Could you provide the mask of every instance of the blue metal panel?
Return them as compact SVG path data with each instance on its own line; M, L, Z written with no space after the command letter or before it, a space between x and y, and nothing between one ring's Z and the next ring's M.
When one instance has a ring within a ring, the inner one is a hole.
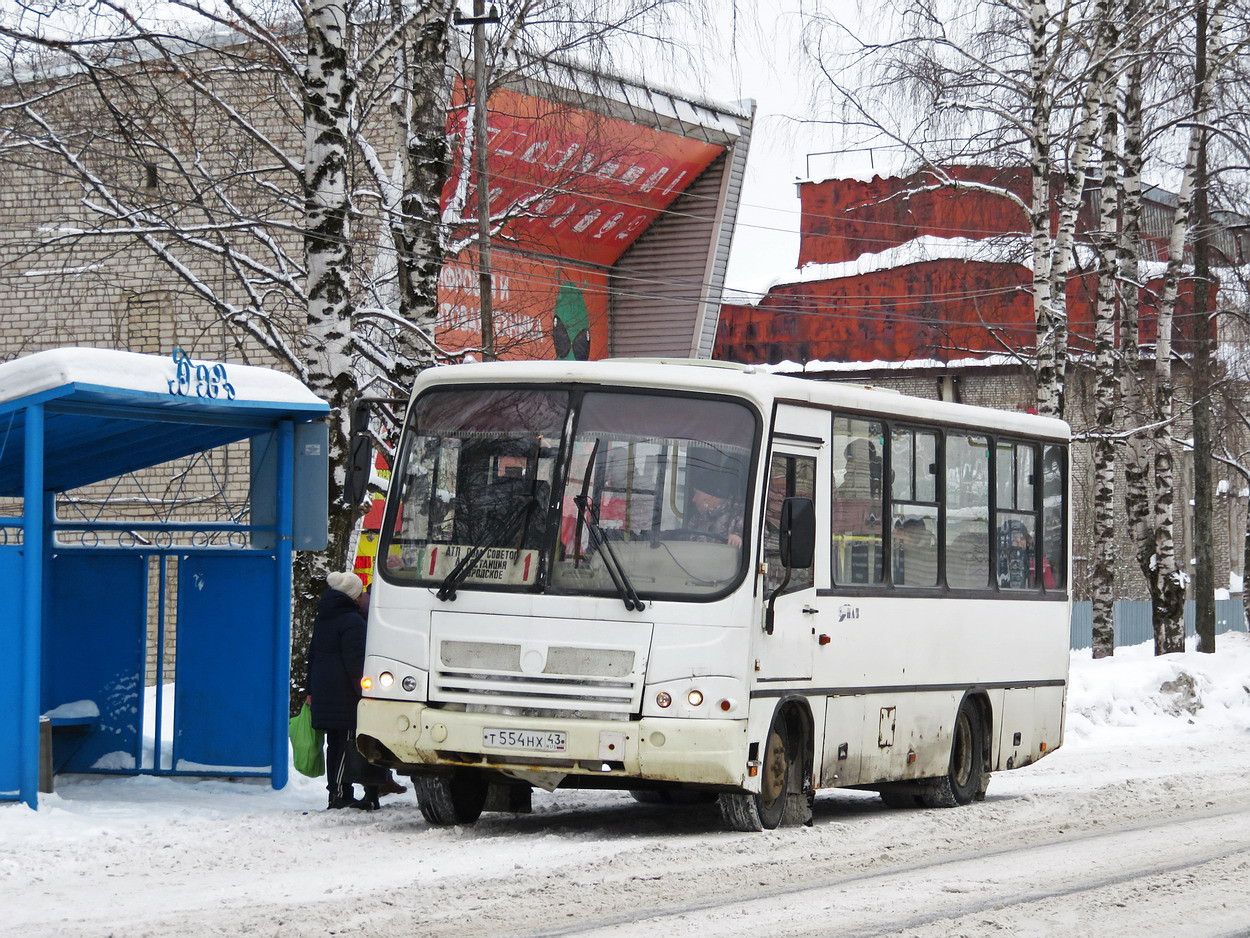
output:
M1070 625L1070 649L1092 648L1092 603L1087 601L1076 601L1071 604Z
M295 449L299 426L285 420L278 429L279 466L290 466L290 472L279 471L277 478L277 530L278 538L274 570L274 590L273 667L272 680L273 694L271 760L272 768L271 785L278 790L286 785L288 770L287 750L290 672L290 625L292 605L292 574L295 543L295 510L293 502L298 495L291 476L298 477ZM319 455L322 463L328 458L327 448L323 446ZM309 458L316 460L317 455L309 454Z
M147 611L147 557L118 551L79 551L54 552L51 561L44 628L41 711L84 700L94 701L100 713L98 724L65 762L65 771L88 771L104 756L110 756L106 768L138 771L141 759Z
M277 524L277 492L285 491L284 486L293 485L293 534L295 550L324 550L328 543L328 503L329 499L328 428L323 421L294 425L295 440L293 457L282 462L286 482L279 481L278 432L251 438L251 484L250 499L253 524L271 527ZM272 534L262 530L253 534L253 546L262 549L273 549L276 543Z
M1153 641L1153 625L1150 601L1117 600L1114 605L1115 647L1124 647ZM1087 649L1092 647L1092 604L1088 601L1077 601L1072 604L1070 643L1071 649ZM1216 600L1216 635L1231 631L1248 631L1242 600L1238 599ZM1185 624L1187 636L1194 636L1195 602L1188 599L1185 604Z
M278 434L274 431L254 436L249 440L250 452L250 481L249 496L250 516L253 524L262 528L274 528L277 522ZM257 530L252 532L251 543L253 548L263 550L274 550L276 545L276 530Z
M0 800L16 800L21 794L23 771L21 756L19 724L14 718L0 719ZM18 654L0 654L0 714L19 714L22 685L22 663ZM18 596L23 587L22 548L15 546L0 546L0 590L7 596ZM0 616L0 649L16 649L21 647L23 618L15 615Z
M294 424L295 441L293 459L294 464L293 493L293 526L294 550L323 551L328 546L329 449L328 427L323 421ZM280 492L284 483L280 480Z
M43 606L45 531L45 427L43 404L26 407L23 495L23 559L21 599L23 627L18 647L21 664L21 701L17 712L22 792L25 802L34 809L38 803L39 729L38 722L40 690L39 684Z
M275 688L275 559L271 554L184 554L179 557L176 683L173 753L175 771L269 774L274 747L274 695L280 695L284 710L288 692L285 682Z

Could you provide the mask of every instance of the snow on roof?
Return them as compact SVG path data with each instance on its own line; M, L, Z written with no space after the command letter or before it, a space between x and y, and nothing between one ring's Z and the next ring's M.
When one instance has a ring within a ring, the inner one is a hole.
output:
M1021 365L1021 359L1008 355L998 354L975 358L971 357L947 361L936 359L915 359L900 361L888 361L884 360L843 362L814 360L803 363L787 360L774 364L758 364L753 366L758 370L781 375L801 375L891 371L899 372L932 369L949 370L976 367L981 368L1011 366L1016 367Z
M573 57L553 57L534 64L537 69L525 73L515 84L527 93L545 94L555 99L569 99L575 105L648 126L658 124L663 131L689 137L702 138L722 146L731 144L743 135L752 118L755 105L753 100L729 102L716 101L668 86L649 78L620 71L604 72L593 64L580 61Z
M799 270L798 277L781 283L806 283L859 275L930 261L949 260L974 262L1023 264L1029 262L1031 255L1031 241L1027 235L1007 235L983 239L947 238L925 235L875 253L867 253L852 261L829 264L807 264Z
M159 356L96 348L59 348L40 352L0 364L0 403L73 384L112 388L165 395L176 393L180 386L190 383L189 396L197 396L194 387L200 366L206 367L205 378L215 365L220 367L219 381L228 382L233 396L222 393L217 399L281 403L324 408L324 403L295 378L272 369L241 364L194 361L184 358L183 375L179 374L180 363L172 356Z
M900 152L892 148L865 146L857 149L808 153L807 161L808 175L796 181L800 184L819 184L831 181L845 181L869 183L877 179L899 178L910 175L918 169L916 157L909 152ZM812 169L813 161L822 162L828 167L823 173Z

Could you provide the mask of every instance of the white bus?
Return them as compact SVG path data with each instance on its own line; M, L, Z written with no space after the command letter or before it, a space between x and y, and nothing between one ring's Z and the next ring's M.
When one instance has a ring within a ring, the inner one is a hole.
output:
M874 789L891 806L955 806L983 797L991 772L1029 765L1062 743L1068 659L1068 426L1059 420L915 398L879 389L811 381L711 362L612 361L469 364L428 370L417 381L394 468L371 599L364 695L358 713L358 745L368 758L413 776L422 813L433 824L473 823L483 810L526 810L533 786L625 789L649 799L716 799L730 829L757 830L810 821L814 791L835 786Z

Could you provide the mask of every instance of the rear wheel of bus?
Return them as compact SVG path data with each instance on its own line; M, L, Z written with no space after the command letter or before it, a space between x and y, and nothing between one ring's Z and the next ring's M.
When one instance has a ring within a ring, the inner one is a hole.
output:
M945 775L913 782L898 783L897 787L883 786L880 791L882 800L887 806L896 808L915 807L942 808L961 806L984 798L989 779L987 752L987 713L977 699L968 696L962 702L955 718L948 769Z
M442 775L420 775L413 778L418 805L425 820L432 825L443 826L475 823L480 816L484 807L488 790L487 780L482 774L473 770L457 769L451 773Z
M926 780L920 798L924 807L954 807L968 804L979 796L983 797L988 778L984 721L981 707L974 697L966 697L961 704L954 724L951 753L948 771L945 776Z

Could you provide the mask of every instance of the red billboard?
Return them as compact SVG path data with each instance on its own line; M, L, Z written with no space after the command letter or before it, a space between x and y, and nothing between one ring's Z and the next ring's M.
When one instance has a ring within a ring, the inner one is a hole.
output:
M597 358L608 354L608 270L669 205L724 151L724 147L541 98L501 89L491 96L488 131L490 209L495 231L492 237L492 298L498 355L507 358ZM465 347L479 344L478 266L475 244L477 193L471 153L471 109L465 106L463 88L447 120L454 156L454 169L443 193L444 216L454 239L469 245L446 263L441 284L438 338L443 347Z

